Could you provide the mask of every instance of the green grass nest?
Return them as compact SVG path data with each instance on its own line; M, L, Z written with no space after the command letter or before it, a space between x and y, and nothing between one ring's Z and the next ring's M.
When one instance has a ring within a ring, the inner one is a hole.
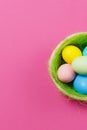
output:
M62 50L68 45L74 45L80 48L82 52L85 46L87 46L87 32L83 32L79 33L73 34L66 38L58 44L58 46L54 49L52 54L49 60L49 69L50 75L54 83L59 90L65 95L71 98L76 100L83 101L87 102L87 95L81 94L75 91L73 87L73 83L72 82L70 83L64 83L59 80L57 76L57 71L60 65L64 63L63 59L62 58Z

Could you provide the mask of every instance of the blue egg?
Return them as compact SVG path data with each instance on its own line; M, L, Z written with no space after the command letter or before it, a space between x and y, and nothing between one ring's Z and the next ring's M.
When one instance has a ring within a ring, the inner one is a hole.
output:
M87 56L87 46L86 46L83 51L83 56Z
M87 94L87 75L77 75L73 83L74 89L79 93L83 94Z

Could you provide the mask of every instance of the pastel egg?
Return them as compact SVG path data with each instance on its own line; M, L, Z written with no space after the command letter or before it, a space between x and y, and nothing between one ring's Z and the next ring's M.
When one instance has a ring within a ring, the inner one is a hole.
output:
M74 89L81 94L87 94L87 75L85 76L86 75L81 76L83 75L77 75L73 83Z
M81 50L77 47L72 45L68 46L67 46L63 49L62 53L62 57L66 63L70 63L68 64L72 63L73 60L79 56L82 56L82 54Z
M72 62L72 67L75 72L79 74L86 75L87 73L87 56L81 56L77 58Z
M87 46L86 46L83 51L83 56L87 56Z
M75 72L73 70L71 65L69 64L64 64L60 66L57 72L58 78L59 80L65 83L68 83L72 81L75 77Z

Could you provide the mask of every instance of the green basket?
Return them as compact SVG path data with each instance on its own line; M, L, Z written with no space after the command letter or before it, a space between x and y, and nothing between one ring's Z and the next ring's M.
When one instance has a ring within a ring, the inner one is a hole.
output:
M87 47L87 32L79 32L81 33L77 33L73 34L66 38L58 44L58 46L54 49L52 54L49 60L49 72L52 79L57 88L65 95L71 98L76 100L83 101L87 102L87 95L81 94L75 91L73 87L73 83L72 82L70 83L64 83L59 80L57 76L57 71L60 65L64 63L63 59L62 58L62 52L63 48L64 48L68 45L74 45L80 48L82 52L82 50L83 50L86 45Z

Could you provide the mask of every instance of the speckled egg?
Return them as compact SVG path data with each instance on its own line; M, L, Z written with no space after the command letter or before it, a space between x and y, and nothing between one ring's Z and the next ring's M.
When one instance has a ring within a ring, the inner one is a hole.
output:
M65 83L68 83L72 81L75 77L75 72L73 70L71 65L69 64L64 64L60 66L57 72L58 78L59 80Z

